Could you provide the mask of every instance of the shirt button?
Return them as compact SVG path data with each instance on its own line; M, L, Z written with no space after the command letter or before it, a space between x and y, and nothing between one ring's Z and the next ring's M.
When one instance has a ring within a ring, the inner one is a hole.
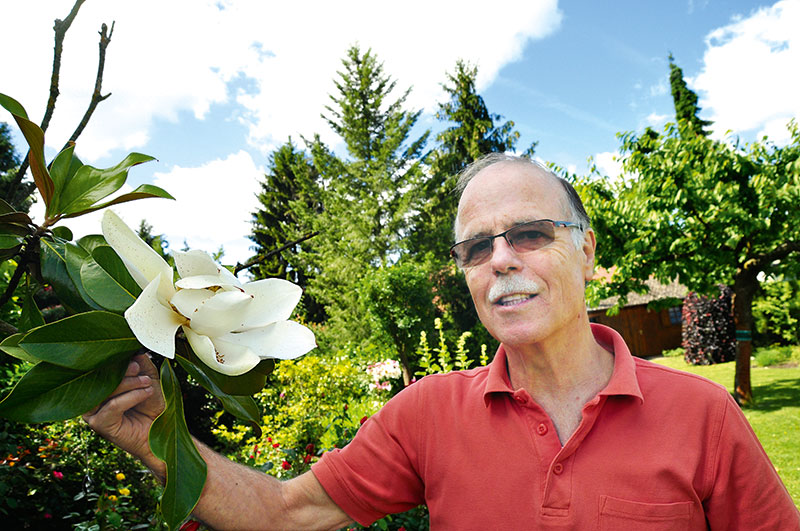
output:
M563 472L563 465L560 463L556 463L553 468L553 470L554 474L559 475Z
M546 424L542 423L540 423L537 427L537 432L538 434L543 436L544 435L548 432L548 428Z
M525 398L522 396L518 396L520 395L516 396L515 395L515 399L518 403L522 404L525 403Z

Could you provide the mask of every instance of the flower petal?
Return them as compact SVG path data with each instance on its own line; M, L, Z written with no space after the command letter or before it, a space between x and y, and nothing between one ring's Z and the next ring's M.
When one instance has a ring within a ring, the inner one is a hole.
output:
M273 278L243 284L242 288L249 294L254 296L253 303L248 310L241 330L246 330L265 326L273 322L284 321L290 317L302 294L302 288L286 280Z
M238 328L242 322L242 318L253 301L253 296L238 290L231 291L217 291L214 296L203 301L190 317L190 326L194 332L212 337L220 336ZM180 290L184 291L197 291L195 290Z
M225 334L217 339L247 347L260 358L292 359L305 354L316 346L314 334L309 328L292 321L279 321L263 327L241 332Z
M218 286L223 288L227 287L231 287L236 289L240 289L241 284L226 268L221 268L222 271L227 272L227 275L222 272L217 275L198 275L179 279L174 285L183 289L201 289Z
M176 293L170 300L170 304L180 313L184 316L190 319L204 301L214 296L216 292L206 289L179 289Z
M197 334L188 327L184 326L183 329L190 345L198 358L215 371L231 376L236 376L246 373L259 363L260 358L247 347L217 340L212 341L208 336Z
M129 326L137 339L145 348L171 359L175 357L175 334L179 326L185 322L180 315L161 303L157 293L160 282L160 275L157 276L147 285L134 303L125 311L124 316Z
M181 278L183 278L200 275L218 275L220 267L214 261L209 254L201 250L192 250L187 252L176 251L172 253L174 257L176 268Z
M174 293L173 280L173 271L169 264L154 250L142 240L111 210L106 210L101 221L102 232L106 240L122 259L126 267L140 287L144 288L160 274L161 279L157 293L163 302L168 301Z

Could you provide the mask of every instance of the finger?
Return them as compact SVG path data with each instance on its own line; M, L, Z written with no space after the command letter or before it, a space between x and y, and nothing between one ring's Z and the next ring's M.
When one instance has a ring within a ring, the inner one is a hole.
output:
M155 380L159 378L158 370L153 363L148 354L144 353L134 356L132 361L138 364L140 368L140 373L148 376Z
M153 385L153 379L146 375L138 375L134 376L125 376L118 386L109 396L107 400L131 390L148 387Z
M82 416L85 421L94 429L102 429L103 426L115 424L122 416L127 411L134 408L146 400L152 395L154 391L152 387L145 387L131 390L116 396L110 399L91 412L87 413Z

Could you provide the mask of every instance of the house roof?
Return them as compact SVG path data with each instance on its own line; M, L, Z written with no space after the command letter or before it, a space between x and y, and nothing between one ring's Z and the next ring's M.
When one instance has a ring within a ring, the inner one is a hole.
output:
M646 304L658 300L668 298L678 298L682 299L686 297L688 289L676 280L668 284L663 284L652 277L644 282L648 286L649 290L646 294L629 293L625 307ZM589 311L598 310L605 310L615 305L620 296L614 296L602 300L596 305L588 308Z

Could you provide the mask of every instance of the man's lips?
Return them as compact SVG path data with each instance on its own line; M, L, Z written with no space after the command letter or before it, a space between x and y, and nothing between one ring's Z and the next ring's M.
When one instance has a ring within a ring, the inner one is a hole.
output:
M537 294L523 293L516 293L503 296L495 300L493 304L501 306L512 306L534 298Z

